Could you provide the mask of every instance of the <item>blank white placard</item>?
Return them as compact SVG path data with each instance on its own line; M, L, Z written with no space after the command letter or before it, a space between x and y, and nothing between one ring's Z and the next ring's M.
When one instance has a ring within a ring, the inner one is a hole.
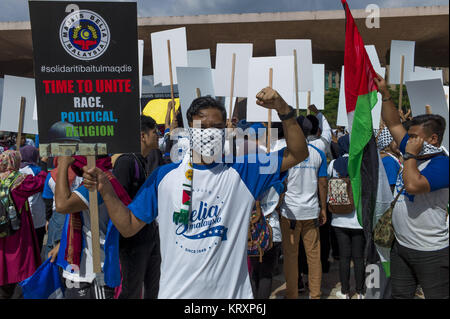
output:
M294 48L297 52L297 59L298 81L298 87L300 92L314 91L313 71L312 54L312 44L311 40L307 39L287 40L281 40L277 39L275 42L276 46L276 56L294 56Z
M144 47L144 40L138 40L138 55L139 73L139 87L140 97L142 97L142 83L143 69L143 65Z
M4 80L3 95L0 119L0 130L4 131L17 132L19 120L21 97L25 97L25 109L23 125L23 133L30 134L38 134L38 121L33 119L34 108L36 96L35 89L35 80L31 78L27 78L5 75Z
M448 127L449 119L449 110L447 104L443 87L441 81L438 79L431 79L433 80L410 81L406 81L406 85L412 111L412 115L415 116L425 114L425 106L430 104L431 108L432 114L437 114L443 116L445 119L447 124L444 136L443 144L448 150L449 146L449 131Z
M294 78L292 72L294 65L294 56L281 56L279 57L274 57L252 58L250 61L249 69L247 103L247 121L251 122L255 121L260 122L264 122L268 120L268 110L256 104L256 95L264 88L269 86L269 69L273 68L273 89L277 91L289 105L293 105ZM276 111L272 111L272 121L276 123L280 121Z
M447 104L447 107L449 107L449 86L443 86L444 91ZM449 125L448 122L447 125Z
M443 71L441 70L434 70L422 67L417 67L417 65L414 69L414 72L409 75L408 81L418 81L423 80L440 79L443 84Z
M325 64L313 64L313 73L314 89L311 93L311 104L314 104L318 110L325 110ZM306 109L307 105L307 100L308 92L299 92L299 97L300 109ZM295 94L294 99L295 101Z
M215 84L216 96L230 96L231 89L232 67L232 61L233 53L237 54L236 55L233 96L238 97L245 97L247 93L248 77L248 72L249 62L252 57L253 51L253 44L226 44L220 43L217 44L215 72Z
M342 66L340 80L340 88L339 97L338 110L336 126L343 126L347 128L348 128L348 118L346 108L345 90L344 71L344 66Z
M202 67L211 68L211 57L210 50L208 49L205 49L201 50L187 50L188 66L191 67Z
M414 70L414 63L415 41L406 41L392 40L391 43L390 61L389 84L400 84L401 66L401 55L405 56L404 71L404 81L408 80L410 75Z
M379 59L376 49L377 48L373 45L365 45L365 48L374 69L378 74L379 72L377 71L381 69L381 65Z
M161 84L165 86L170 84L169 65L167 40L170 40L171 54L172 62L173 84L178 84L177 80L176 67L184 67L188 66L187 55L186 27L151 33L151 38L154 84L155 86Z
M188 123L186 113L191 104L193 100L197 98L197 88L200 89L201 96L206 96L208 95L214 98L214 89L211 68L180 67L176 67L176 72L178 76L178 88L183 119L183 123L186 123L186 128Z

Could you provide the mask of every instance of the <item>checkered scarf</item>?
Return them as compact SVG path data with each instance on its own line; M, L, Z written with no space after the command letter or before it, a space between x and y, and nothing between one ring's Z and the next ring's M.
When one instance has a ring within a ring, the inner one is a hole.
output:
M208 157L214 157L218 155L222 152L223 154L223 148L225 140L225 129L209 128L205 129L197 128L189 128L189 134L191 142L191 147L194 151L203 156Z
M378 150L383 150L390 145L390 144L393 140L393 138L388 128L386 127L382 129L381 132L378 130L374 130L374 133L377 138L376 137L377 146Z

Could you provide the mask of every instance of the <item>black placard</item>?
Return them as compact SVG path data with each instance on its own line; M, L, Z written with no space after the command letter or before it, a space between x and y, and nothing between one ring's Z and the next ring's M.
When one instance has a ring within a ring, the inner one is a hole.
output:
M137 8L135 2L87 2L29 1L33 48L39 135L41 144L52 143L106 143L108 153L140 152L139 89L137 32Z

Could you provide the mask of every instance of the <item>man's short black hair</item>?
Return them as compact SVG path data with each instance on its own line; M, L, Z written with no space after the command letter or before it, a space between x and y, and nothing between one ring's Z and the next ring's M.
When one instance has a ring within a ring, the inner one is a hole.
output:
M407 130L412 126L420 125L423 127L427 134L431 135L432 134L437 134L439 144L443 143L442 142L446 127L446 121L442 116L434 114L426 114L420 115L415 117L406 124Z
M309 136L311 131L312 125L310 120L302 115L300 115L300 116L296 118L297 122L301 128L305 137Z
M140 116L141 132L147 133L151 130L155 129L156 125L157 125L155 120L151 117L143 115Z
M306 118L311 122L312 126L310 133L312 135L317 135L319 128L319 121L315 115L310 114L309 116L308 114Z
M193 100L188 110L187 111L187 117L188 123L192 123L193 119L193 116L198 115L200 111L204 109L213 108L217 109L222 112L223 121L225 122L227 118L227 115L225 107L215 99L209 96L204 96L206 97L200 97Z

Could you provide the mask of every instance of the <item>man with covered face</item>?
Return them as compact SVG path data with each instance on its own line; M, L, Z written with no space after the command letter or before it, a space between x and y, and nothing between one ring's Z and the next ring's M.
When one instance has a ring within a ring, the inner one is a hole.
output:
M159 298L253 298L247 266L247 238L250 213L255 201L263 192L284 179L286 171L309 156L305 138L295 118L295 112L275 90L266 88L259 92L256 98L259 105L267 109L275 109L282 121L287 147L270 155L262 154L246 155L229 163L223 160L222 153L224 142L226 122L226 109L215 100L209 97L202 97L193 101L187 113L191 151L181 162L166 165L159 168L149 177L129 206L125 207L116 196L103 172L97 169L85 170L84 181L87 188L95 188L100 192L112 221L123 236L128 237L133 236L147 223L157 220L160 228L161 259L162 257Z

